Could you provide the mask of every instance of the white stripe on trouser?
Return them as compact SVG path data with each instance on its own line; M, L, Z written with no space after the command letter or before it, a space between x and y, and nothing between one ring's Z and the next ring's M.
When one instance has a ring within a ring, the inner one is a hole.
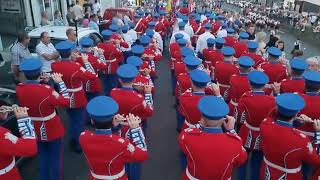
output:
M265 156L264 157L264 162L269 166L273 168L281 171L287 173L292 174L297 173L301 171L301 166L297 167L298 168L289 169L282 167L271 162L267 160Z
M123 168L121 172L115 175L110 176L104 175L98 175L94 173L91 171L90 172L92 176L96 179L105 180L112 180L121 178L124 174L125 176L125 168Z
M11 170L15 167L15 159L13 158L12 162L6 167L0 170L0 175L1 175L5 174Z
M186 169L186 173L187 177L191 180L201 180L199 179L198 179L192 176L189 171L187 167Z

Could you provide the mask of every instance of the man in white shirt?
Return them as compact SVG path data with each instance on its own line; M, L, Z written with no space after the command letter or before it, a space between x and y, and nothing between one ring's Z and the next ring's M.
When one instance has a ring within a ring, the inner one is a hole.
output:
M99 4L98 0L95 0L95 1L92 6L92 10L93 14L97 14L97 13L100 9L100 2Z
M206 31L206 32L200 35L197 41L196 48L195 52L199 55L201 55L198 57L201 57L203 49L206 48L207 48L207 39L211 38L215 39L215 36L210 32L212 27L213 26L209 23L208 23L204 25L204 27Z
M39 57L40 57L43 64L41 71L44 73L49 73L53 70L51 70L51 65L53 62L59 58L59 54L56 50L52 43L51 44L49 33L47 32L42 32L40 36L41 40L37 46L36 47L36 51Z
M124 25L121 29L122 33L121 35L124 40L128 45L128 48L120 47L120 48L123 53L125 57L125 59L129 56L130 56L131 47L134 41L133 41L132 37L128 34L129 26L130 25Z
M189 35L189 33L188 35L185 31L185 27L186 23L182 21L178 23L179 29L179 31L173 33L170 40L170 44L173 43L177 42L176 41L174 36L176 35L174 34L179 34L179 33L183 35L183 38L187 41L189 46L191 46L191 39Z
M186 24L185 27L185 31L190 37L191 39L194 35L194 32L192 27L190 26L189 21L189 17L187 16L183 16L182 18L183 22L187 23Z
M224 23L221 25L221 29L219 30L217 34L217 38L223 38L227 37L227 32L226 27L227 29L227 25L228 24Z
M75 16L75 20L78 20L78 22L81 22L84 16L83 9L83 7L79 4L79 0L76 0L76 5L73 6L72 11L73 12Z
M161 36L157 31L156 33L155 28L156 22L152 21L153 22L149 22L148 27L148 28L153 30L155 32L154 34L154 38L156 38L158 45L158 46L161 50L163 53L163 41Z
M136 42L138 36L136 31L134 30L135 26L135 24L133 23L129 23L129 26L130 28L127 34L129 34L131 37L134 43L135 42Z

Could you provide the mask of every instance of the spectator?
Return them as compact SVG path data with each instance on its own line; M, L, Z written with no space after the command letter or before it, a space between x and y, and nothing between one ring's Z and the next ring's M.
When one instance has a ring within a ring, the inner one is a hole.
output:
M266 46L265 49L269 48L270 47L275 47L276 45L276 43L279 39L279 37L275 35L275 31L273 29L270 33L269 41Z
M97 14L101 7L100 6L100 2L99 4L98 0L95 0L94 4L92 6L92 10L93 14Z
M249 40L255 40L255 26L254 25L250 25L249 27L248 25L247 32L249 35L248 41Z
M256 40L259 46L258 49L260 53L258 54L263 55L265 53L266 41L266 33L264 32L259 32L258 34L257 32Z
M42 16L40 25L43 26L50 25L50 21L49 21L47 12L45 11L44 10L41 14L41 16Z
M76 46L77 36L76 31L72 28L70 28L66 30L66 35L68 39L68 41L69 41L75 44Z
M116 16L112 18L112 24L115 24L121 27L125 24L124 23L122 19L122 15L119 13L118 12Z
M280 40L276 42L276 47L280 49L282 52L282 58L286 58L285 48L284 43L284 41Z
M303 56L303 51L299 49L294 49L294 51L293 49L291 53L292 55L292 59L297 58L299 58Z
M51 43L49 33L47 32L42 32L40 36L41 41L39 43L36 47L36 51L41 60L43 64L41 71L41 72L46 73L50 73L52 72L51 68L51 64L56 60L59 58L59 54L56 50L53 44Z
M21 82L24 82L24 79L22 73L20 73L20 71L19 67L23 59L30 58L31 56L31 54L28 48L28 46L30 42L30 38L26 32L19 32L18 35L18 41L11 49L11 55L12 59L11 64L11 70L13 74L14 80L16 83L17 84Z
M308 58L306 61L308 65L308 70L313 71L319 71L319 60L315 57L310 57L312 58Z
M61 16L61 15L60 11L56 10L58 11L55 11L54 16L54 25L57 26L65 26L65 24Z
M76 0L76 5L73 6L72 10L73 14L74 12L75 20L78 20L78 22L82 21L82 20L84 16L83 9L79 3L79 0Z
M99 20L97 15L94 14L90 16L90 21L88 25L89 28L95 30L99 32L99 28L98 23Z
M69 26L74 26L75 25L74 18L75 20L75 16L73 12L72 13L72 9L74 5L72 5L68 7L68 10L66 16L67 21Z
M84 28L88 28L88 27L90 20L90 13L86 13L82 22L82 27Z
M129 12L125 14L123 18L124 24L128 25L130 25L128 24L132 22L130 18Z

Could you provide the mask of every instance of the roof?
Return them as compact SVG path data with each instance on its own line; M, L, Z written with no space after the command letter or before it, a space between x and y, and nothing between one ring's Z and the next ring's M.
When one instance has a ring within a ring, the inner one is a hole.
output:
M40 34L43 32L48 32L51 38L58 39L67 39L66 32L67 29L71 28L75 29L75 27L71 26L44 26L37 28L28 33L30 37L40 37ZM89 29L90 28L83 28L79 27L78 30L78 37L80 38L85 36L89 34L97 31Z

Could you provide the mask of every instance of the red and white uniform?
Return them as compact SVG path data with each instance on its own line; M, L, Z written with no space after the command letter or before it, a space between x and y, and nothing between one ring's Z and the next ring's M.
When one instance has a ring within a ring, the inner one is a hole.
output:
M155 27L155 31L159 33L160 34L162 38L164 38L166 33L167 29L165 25L166 24L163 24L159 19L156 23Z
M212 34L216 34L220 28L221 27L221 23L220 22L216 22L212 24L212 29L211 30Z
M22 180L17 167L15 165L15 156L23 157L27 157L36 155L37 151L37 146L36 139L32 139L30 138L26 139L22 138L19 138L12 134L9 130L2 127L0 127L0 147L1 145L0 152L0 179L3 180Z
M204 64L205 68L210 70L212 76L212 72L214 71L213 67L214 69L216 62L223 62L224 58L223 54L218 50L210 49L207 48L203 49L203 54L205 59Z
M275 82L280 83L282 80L287 78L287 75L286 66L282 64L278 63L274 64L267 62L260 64L260 66L258 68L268 75L269 79L269 84L273 84ZM267 94L270 94L272 91L272 89L268 88L267 89Z
M259 67L259 65L265 62L265 59L260 55L253 53L246 52L248 53L244 53L243 56L247 56L251 58L255 61L255 65L253 66L256 70L257 67Z
M145 19L141 18L137 21L139 22L136 22L136 27L135 25L134 29L137 33L139 36L143 34L147 28L146 24L147 24L145 21Z
M142 89L141 87L141 91L139 91L139 93L143 93L144 91L144 86L152 86L152 94L154 94L154 85L152 79L151 80L150 76L146 76L141 74L138 74L134 81L134 84L137 85L141 85Z
M275 100L273 96L269 96L264 94L264 92L251 92L251 91L244 94L239 100L238 110L239 114L238 118L240 122L241 126L240 130L239 135L242 138L244 147L251 150L260 150L260 144L261 140L259 127L261 123L264 119L273 115L275 108Z
M242 146L242 142L240 137L234 134L221 132L208 132L205 128L204 130L192 128L181 132L179 136L179 144L181 149L187 158L187 167L182 176L182 180L193 180L197 179L206 180L212 180L217 179L226 180L231 179L233 168L242 164L247 160L247 154L245 150Z
M104 63L99 61L99 58L95 57L94 55L90 53L86 53L88 56L88 61L92 67L92 71L91 72L95 74L98 74L99 71L104 71L107 69L107 65ZM102 86L101 81L98 76L93 80L89 80L83 83L85 86L85 91L88 92L95 93L95 92L99 93L102 92ZM85 68L85 63L84 65L83 61L81 57L76 59L76 62L80 64Z
M227 100L230 87L230 79L232 75L239 75L239 70L234 64L227 62L216 62L214 73L214 77L220 88L220 92L223 97Z
M65 97L61 94L57 93L53 88L47 85L35 83L30 83L22 84L22 83L16 86L16 94L19 102L21 106L29 108L28 113L34 125L36 136L38 141L51 141L64 136L65 129L63 124L60 118L56 113L55 107L69 107L70 103L69 97ZM32 92L32 94L29 93Z
M192 44L196 44L198 39L201 34L205 33L205 29L202 27L202 23L197 24L196 22L192 24L191 25L192 29L193 27L194 34L192 38L191 36L191 40Z
M224 46L228 46L233 47L234 44L238 42L238 41L235 37L229 36L224 38L225 42Z
M189 8L187 7L183 7L179 9L178 12L179 12L184 15L189 15Z
M238 103L238 102L242 95L251 89L250 88L250 87L248 79L246 73L245 75L239 74L241 75L232 75L232 77L230 79L230 87L228 95L228 99L230 99L229 106L230 111L229 112L230 115L235 117L236 120L238 115L237 109Z
M146 150L141 149L133 144L128 140L113 134L107 135L101 134L97 134L90 131L84 131L80 136L80 143L84 153L89 165L90 171L90 180L105 179L124 180L128 179L127 175L125 171L125 163L136 162L142 162L148 158L148 154Z
M280 92L281 93L293 93L298 92L296 93L301 93L301 94L305 92L305 83L303 78L302 77L300 78L288 78L281 81Z
M316 95L312 95L308 93L304 94L299 94L304 98L305 104L305 106L303 110L301 110L299 114L303 114L306 115L312 119L320 119L320 113L319 109L320 101L320 96ZM296 129L298 129L306 135L310 137L310 139L313 139L314 135L314 131L315 131L313 123L307 122L301 126Z
M308 137L297 130L291 127L284 125L280 125L280 122L275 122L272 118L268 118L262 122L260 126L260 131L262 140L261 145L264 155L264 159L261 166L261 179L284 179L291 180L302 179L302 174L301 167L303 162L313 165L316 167L320 167L320 157L315 150L312 145Z
M175 95L178 99L178 97L189 89L191 88L191 80L188 73L180 73L177 77L177 82L175 91Z
M97 47L103 49L107 67L105 71L105 74L116 74L116 71L119 65L124 59L123 53L112 43L101 43L97 45Z
M66 60L52 63L51 67L53 72L60 73L63 75L62 78L70 94L70 103L69 107L72 108L76 108L85 107L87 103L85 92L83 89L83 85L82 82L89 80L93 80L98 76L95 74L93 74L85 69L79 64L71 61Z
M115 88L111 90L110 97L111 97L117 102L119 106L119 110L118 113L121 114L127 115L130 113L141 118L143 120L145 120L153 115L153 107L149 105L148 106L144 96L138 93L133 89L131 88ZM125 137L128 131L129 127L124 125L122 127L121 133L123 137Z
M204 96L205 96L205 92L199 92L193 93L190 91L186 91L188 92L184 92L179 98L179 107L178 109L181 114L185 117L184 126L183 124L182 130L189 128L195 128L195 124L197 124L201 118L201 114L197 107L198 105L199 100Z
M234 44L233 47L235 51L235 53L234 57L238 58L243 54L248 52L248 48L246 43L240 42L238 42Z

